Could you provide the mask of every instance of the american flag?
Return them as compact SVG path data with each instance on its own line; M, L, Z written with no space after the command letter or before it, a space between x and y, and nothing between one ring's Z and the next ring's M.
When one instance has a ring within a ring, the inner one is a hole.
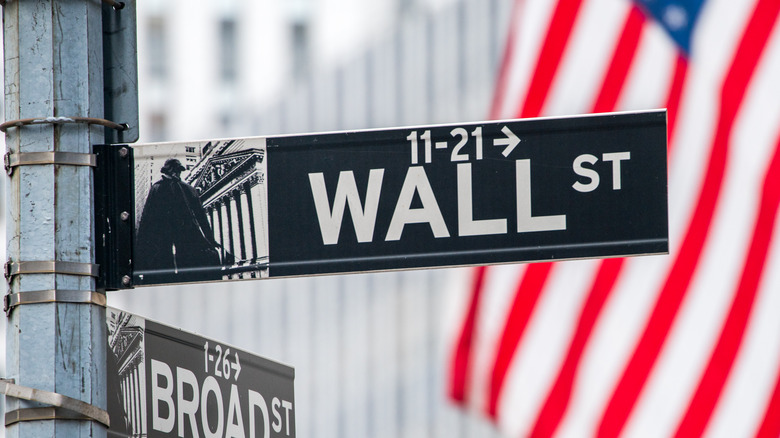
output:
M514 437L581 436L667 436L780 437L780 223L777 219L780 185L780 0L516 0L492 112L493 118L530 117L658 108L668 108L670 255L474 268L463 282L468 288L451 354L449 387L451 399L492 419L501 430Z

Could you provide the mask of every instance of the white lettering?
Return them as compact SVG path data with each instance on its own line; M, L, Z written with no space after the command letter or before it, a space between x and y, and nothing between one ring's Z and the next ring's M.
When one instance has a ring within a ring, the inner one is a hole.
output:
M284 408L285 412L285 425L286 435L289 436L290 434L290 420L289 415L290 411L292 408L292 403L288 401L284 400L282 400L282 407Z
M583 167L583 163L595 164L598 160L598 158L590 154L583 154L576 158L573 163L573 170L577 175L590 179L588 183L584 184L578 181L573 184L572 187L579 192L590 192L594 190L598 187L600 180L599 174L593 169Z
M228 412L227 419L228 417L228 423L225 432L225 438L245 438L243 424L243 420L238 392L238 388L235 384L231 384L231 389Z
M152 398L152 414L153 418L152 425L153 429L166 433L172 432L175 420L175 407L172 395L173 393L173 377L170 367L164 363L153 359L151 360ZM160 417L160 401L167 406L168 416L165 418ZM166 387L161 387L160 384L159 376L163 376L167 383Z
M613 165L612 167L613 173L613 190L621 190L621 161L626 160L630 160L630 152L616 152L614 153L604 153L602 157L604 161L611 161Z
M361 203L353 171L340 171L332 210L329 203L323 173L309 173L309 178L324 245L337 245L341 227L344 211L348 204L358 242L372 242L380 195L384 169L370 169L365 204L365 209Z
M517 229L517 232L532 232L541 231L566 230L566 215L537 216L537 217L532 216L531 207L532 203L531 194L531 185L530 162L530 159L516 160Z
M197 379L194 373L187 369L177 367L177 392L178 422L178 437L191 436L197 438L199 437L197 425L196 415L199 405L199 395L200 391ZM192 399L188 400L184 398L184 387L186 383L192 390ZM185 414L189 419L190 427L192 431L191 435L185 435Z
M473 220L473 197L471 171L471 163L462 163L457 165L458 211L458 232L459 236L468 236L498 234L506 234L507 230L507 223L506 219L497 219Z
M400 240L405 224L422 223L429 223L435 238L449 237L450 235L445 223L431 186L423 167L415 166L409 168L402 187L388 230L385 241L395 241ZM415 192L419 194L423 207L412 210L411 206Z
M272 412L274 417L274 421L272 424L273 429L276 433L280 432L282 428L281 419L278 408L280 407L280 400L275 397L272 400Z
M152 429L169 435L176 428L178 437L199 437L201 430L206 438L255 438L259 435L263 438L270 438L272 428L279 434L283 429L289 437L294 424L290 423L294 403L274 397L272 406L274 421L270 421L269 408L263 395L247 388L246 412L242 405L242 400L238 393L243 390L236 384L230 384L229 400L226 404L220 383L215 376L209 375L201 383L193 371L177 366L173 375L170 365L151 358ZM249 428L247 429L243 419L248 412ZM258 408L263 419L257 417Z
M250 437L255 438L255 407L259 407L263 418L263 438L269 438L270 434L269 415L267 406L265 400L261 394L250 389L248 392L249 413L250 431Z
M223 397L218 382L214 376L208 375L203 383L201 398L201 420L205 436L209 438L221 438L223 433L224 426ZM212 432L208 419L208 398L210 393L214 394L217 405L217 428Z

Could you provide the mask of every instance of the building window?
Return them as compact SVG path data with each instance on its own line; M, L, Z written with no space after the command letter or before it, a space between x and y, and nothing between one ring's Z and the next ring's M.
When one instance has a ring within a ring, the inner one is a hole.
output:
M168 73L167 62L168 54L166 32L167 34L165 18L161 16L153 16L149 18L147 35L148 41L148 61L150 75L155 78L164 79Z
M296 79L302 79L306 77L308 72L309 54L309 27L308 22L305 19L292 21L291 28L293 74Z
M237 36L237 24L234 18L223 18L219 24L220 63L219 64L221 80L226 83L231 83L235 82L237 75L237 45L238 41Z
M165 114L158 112L159 113L154 113L150 116L149 131L149 137L152 142L165 140L167 136L167 120Z
M415 9L418 5L416 0L400 0L399 5L399 15L410 14L415 11Z

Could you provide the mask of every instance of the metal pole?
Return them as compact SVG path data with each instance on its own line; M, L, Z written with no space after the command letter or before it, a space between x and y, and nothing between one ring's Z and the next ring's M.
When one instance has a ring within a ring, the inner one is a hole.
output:
M14 0L4 2L5 120L53 118L59 122L8 127L6 131L6 148L13 154L48 152L91 153L91 145L104 142L104 126L61 122L68 117L103 118L103 96L101 2L89 0ZM62 291L95 291L95 281L89 268L94 261L92 168L67 164L32 164L15 167L7 189L7 256L17 271L10 278L10 294L50 290L53 297L65 296ZM105 309L97 304L64 302L30 303L13 308L8 319L6 364L8 377L20 386L82 401L99 410L106 410L106 342ZM15 412L18 418L31 418L29 408L43 408L45 419L17 422L6 427L7 437L106 437L106 427L97 421L65 419L64 409L7 396L5 412ZM48 262L53 269L24 269L31 261ZM78 269L61 269L64 265Z

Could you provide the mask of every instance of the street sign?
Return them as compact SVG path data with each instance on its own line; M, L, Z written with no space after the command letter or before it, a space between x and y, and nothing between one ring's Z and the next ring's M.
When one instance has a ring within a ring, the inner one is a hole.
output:
M651 111L558 118L517 120L212 141L134 145L131 156L134 170L133 223L132 277L119 286L305 275L667 253L666 111Z
M221 343L159 324L117 309L108 308L106 321L108 332L107 375L108 411L111 425L109 436L132 437L232 436L237 437L295 437L294 369Z
M139 139L138 82L137 53L137 15L136 0L123 0L112 5L110 1L102 3L103 52L104 115L108 120L125 125L126 129L120 131L112 128L105 128L106 141L115 143L122 142L132 143Z

